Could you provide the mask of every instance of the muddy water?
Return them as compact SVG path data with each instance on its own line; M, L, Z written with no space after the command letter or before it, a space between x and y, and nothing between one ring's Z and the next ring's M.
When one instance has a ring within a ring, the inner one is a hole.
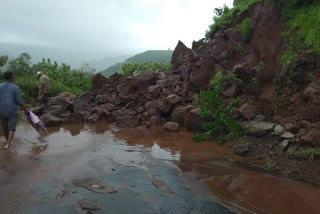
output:
M78 200L85 198L97 203L100 209L94 213L231 213L231 211L241 213L320 213L320 205L317 201L320 197L320 188L315 186L252 171L239 167L237 163L243 161L227 148L211 144L194 144L191 140L192 133L184 131L177 133L166 132L159 128L143 132L132 129L121 129L103 124L91 125L75 125L49 129L49 133L40 135L33 130L25 123L19 123L13 147L9 150L0 150L0 213L85 213L78 207ZM117 189L119 193L113 194L101 195L76 187L72 184L74 179L85 179L94 178ZM153 178L160 180L164 185L156 186ZM5 140L0 136L0 145Z

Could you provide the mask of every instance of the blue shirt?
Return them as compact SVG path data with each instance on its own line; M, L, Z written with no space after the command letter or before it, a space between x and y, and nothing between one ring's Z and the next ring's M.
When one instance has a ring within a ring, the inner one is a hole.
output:
M6 81L0 84L0 117L3 118L7 118L15 116L19 115L18 114L18 106L22 105L23 103L23 99L22 99L19 87L13 83L9 81Z

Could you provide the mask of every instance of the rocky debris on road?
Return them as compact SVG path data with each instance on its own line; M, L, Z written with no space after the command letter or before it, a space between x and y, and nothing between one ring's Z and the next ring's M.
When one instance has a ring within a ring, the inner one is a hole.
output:
M89 178L84 180L79 180L77 179L73 181L73 183L76 187L77 186L88 189L89 190L96 193L115 193L119 192L117 190L113 188L108 186L108 185L102 183L96 179L93 179Z

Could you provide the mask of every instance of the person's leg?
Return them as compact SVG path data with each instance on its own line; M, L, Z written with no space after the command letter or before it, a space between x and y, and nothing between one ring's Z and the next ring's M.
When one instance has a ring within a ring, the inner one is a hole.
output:
M9 132L8 127L8 118L1 118L1 120L2 130L5 137L6 141L8 140L8 136Z
M9 148L10 145L11 147L12 139L13 139L16 128L17 118L17 116L13 116L15 117L10 117L8 120L8 135L7 141L5 147L5 148Z

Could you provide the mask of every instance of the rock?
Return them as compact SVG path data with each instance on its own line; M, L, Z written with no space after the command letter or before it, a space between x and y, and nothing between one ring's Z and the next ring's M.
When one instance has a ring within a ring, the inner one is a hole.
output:
M316 129L311 129L307 131L307 133L300 138L301 142L306 145L319 146L320 144L320 130Z
M299 129L299 125L295 122L296 123L291 122L289 123L284 124L284 128L289 131L293 133L297 133Z
M43 115L40 118L40 119L44 124L44 125L48 127L51 126L58 126L61 122L62 121L61 118L59 118L55 116L54 116L51 114L48 113Z
M190 76L190 83L197 87L202 89L204 90L208 89L209 83L215 73L215 66L214 59L209 56L203 56L200 60L198 64L200 67L192 72Z
M179 96L175 94L170 94L172 95L168 95L165 99L165 101L172 104L176 104L182 101L182 98Z
M105 95L97 95L95 99L95 102L98 104L103 104L107 102L107 96Z
M256 107L248 103L247 103L243 105L242 105L239 110L241 114L245 119L249 120L253 118L256 114Z
M160 95L162 91L162 87L158 85L152 85L154 86L149 86L147 89L148 92L152 94L152 95L157 97L158 96Z
M158 80L158 76L157 73L153 72L143 72L133 78L131 82L133 88L137 89L139 93L144 94L148 87L154 85L155 85Z
M145 104L145 109L147 112L149 116L156 115L157 115L157 107L155 103L150 101Z
M232 85L223 91L222 90L222 95L223 95L228 98L232 98L238 95L239 91L240 91L240 87L236 84L232 84Z
M106 76L105 78L101 73L96 74L93 78L92 83L92 91L97 92L103 90L103 86L104 86L107 80Z
M253 69L249 68L247 63L240 63L242 64L238 64L233 67L233 73L237 75L237 77L245 82L250 82L255 75L255 71Z
M282 152L288 147L290 143L289 140L285 140L281 142L279 146L279 150Z
M183 65L187 65L191 63L194 63L198 61L198 58L196 52L186 47L185 44L180 41L179 41L172 55L172 60L171 58L172 65L172 69L175 70L179 68L179 67Z
M74 112L76 112L76 113L90 109L90 104L93 103L94 99L95 98L93 94L89 92L84 92L86 93L81 94L72 104Z
M251 121L246 121L248 122L243 122L240 124L242 128L244 133L250 135L257 136L259 137L267 134L273 131L273 130L276 125L277 124L267 122Z
M261 114L259 114L255 116L253 120L258 121L264 121L266 118L266 116Z
M171 120L172 122L176 122L183 126L184 124L184 120L187 114L193 109L194 109L194 106L192 105L184 106L180 105L182 106L177 106L173 111L171 115Z
M161 115L162 116L167 117L165 116L170 116L170 115L172 111L174 106L172 105L174 104L169 103L162 99L158 99L155 103L157 108L157 110Z
M80 206L83 210L89 210L96 211L101 209L96 205L96 204L85 199L82 199L78 201L78 202Z
M233 148L236 154L240 156L246 156L248 154L249 150L249 143L247 142L242 142L238 144L235 144L233 147Z
M55 97L51 98L48 104L49 104L49 106L57 105L61 105L62 106L66 109L67 107L68 106L72 104L76 98L76 95L73 94L68 92L64 92L59 94Z
M120 104L121 100L121 98L117 92L111 92L113 93L108 93L104 96L106 96L106 100L109 104L110 103L114 105L116 105Z
M73 183L76 187L77 186L88 189L89 190L96 193L115 193L119 192L117 190L113 188L108 186L108 185L102 183L96 179L87 178L89 179L81 180L77 179L73 181Z
M280 137L281 138L288 139L292 139L296 136L290 132L287 131L283 133Z
M150 117L149 122L151 126L156 126L161 125L161 121L159 117L160 116L154 115Z
M202 132L203 128L202 130L203 123L202 119L199 117L198 113L200 109L201 108L195 108L189 112L186 116L184 120L184 125L187 129L188 130L194 132Z
M179 124L175 122L168 122L164 125L164 129L168 131L174 132L179 130Z
M176 74L171 74L173 75L169 75L166 77L166 81L165 85L166 87L175 88L178 84L181 79L181 76Z
M285 132L285 128L279 124L275 126L274 131L275 135L279 136L283 134Z
M122 115L116 114L114 114L114 118L118 125L122 127L133 127L131 128L137 127L142 124L142 116L140 115L134 114L134 112L130 112L127 114Z

